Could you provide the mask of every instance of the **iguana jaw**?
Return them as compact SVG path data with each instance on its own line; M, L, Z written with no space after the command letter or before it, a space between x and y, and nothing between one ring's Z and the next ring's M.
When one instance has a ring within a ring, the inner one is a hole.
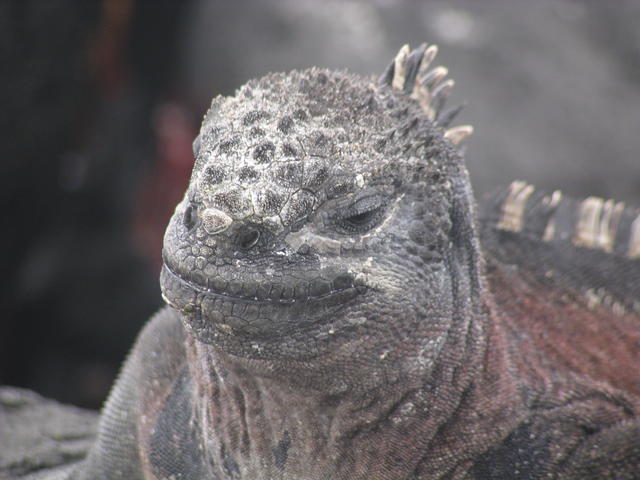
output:
M197 333L201 330L256 339L281 338L293 329L306 328L313 324L322 323L339 309L356 301L357 297L366 293L368 289L361 280L346 272L334 276L332 281L321 280L320 275L308 281L300 280L291 288L284 288L280 285L263 278L257 289L251 289L252 295L248 294L249 290L216 289L210 285L203 285L178 273L165 262L161 274L162 295L166 302L180 313L187 324ZM257 294L257 290L273 294Z

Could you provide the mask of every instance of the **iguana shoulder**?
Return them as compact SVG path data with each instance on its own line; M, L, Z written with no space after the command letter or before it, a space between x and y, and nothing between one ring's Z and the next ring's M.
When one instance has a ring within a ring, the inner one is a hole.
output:
M75 469L69 478L88 480L125 479L130 480L146 478L145 469L149 461L144 455L141 447L148 439L144 436L151 433L147 422L154 422L157 415L163 410L165 400L169 396L186 364L184 348L184 330L176 314L166 307L149 321L140 334L117 380L101 413L97 438L83 463ZM189 390L183 389L186 395Z
M27 480L113 480L117 479L130 480L149 478L151 464L157 461L171 465L176 478L183 478L189 466L187 459L189 446L175 438L174 450L168 449L161 453L145 447L157 444L152 435L158 420L163 425L162 436L180 428L181 411L191 403L189 399L192 389L185 381L186 361L184 348L185 332L176 313L166 307L149 321L140 334L113 387L99 418L96 413L62 405L42 398L31 392L7 387L0 389L0 436L3 440L3 447L0 451L0 478ZM177 395L181 400L177 405L174 401ZM166 405L175 405L172 411Z

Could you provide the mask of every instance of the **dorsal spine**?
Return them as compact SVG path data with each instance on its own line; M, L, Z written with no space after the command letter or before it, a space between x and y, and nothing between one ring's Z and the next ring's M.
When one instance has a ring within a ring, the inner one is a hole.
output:
M637 208L626 207L624 203L592 196L581 200L563 196L559 190L550 194L537 190L534 186L521 181L514 181L508 189L494 194L484 215L486 220L494 224L496 229L524 234L537 237L546 242L561 241L568 241L576 246L602 250L606 252L634 259L640 258L640 212Z

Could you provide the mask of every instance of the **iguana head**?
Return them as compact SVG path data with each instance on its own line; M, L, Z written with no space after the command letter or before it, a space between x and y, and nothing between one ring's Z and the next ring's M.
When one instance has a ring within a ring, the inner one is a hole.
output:
M189 331L203 342L218 345L240 355L256 357L310 355L345 332L397 329L410 336L419 323L433 333L433 349L449 327L461 291L468 296L470 285L477 285L475 246L468 179L455 143L469 132L468 127L444 130L448 121L440 110L452 82L442 82L444 69L425 70L436 49L424 46L409 54L405 47L378 82L346 73L315 69L270 75L245 85L232 97L215 98L194 144L195 164L190 184L169 225L164 239L162 287L165 300L180 312Z

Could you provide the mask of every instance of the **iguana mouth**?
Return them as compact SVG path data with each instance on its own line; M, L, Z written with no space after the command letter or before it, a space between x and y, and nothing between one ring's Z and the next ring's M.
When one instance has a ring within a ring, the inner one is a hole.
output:
M332 281L320 279L312 280L298 280L294 285L282 286L265 278L253 286L241 288L231 282L209 280L204 284L179 273L165 262L161 274L162 295L167 304L187 316L191 316L199 322L207 322L229 325L236 329L246 329L256 332L273 331L291 324L297 326L315 322L322 317L329 317L332 312L350 302L368 290L367 286L348 273L342 273L334 277Z
M306 281L302 280L292 287L274 283L264 283L251 287L244 288L244 284L239 285L224 281L213 283L207 281L207 285L203 285L176 272L166 262L163 266L163 274L172 277L176 281L183 283L188 288L199 294L223 299L253 303L265 303L277 305L286 305L300 302L319 301L347 293L360 294L364 293L367 289L366 285L356 280L353 275L346 273L336 276L332 281L324 280ZM230 288L219 288L225 284ZM247 288L253 293L247 294Z
M367 286L356 280L354 276L347 273L336 275L332 281L320 280L297 280L294 285L283 288L265 278L258 282L254 293L253 287L243 289L214 287L231 283L209 281L204 284L177 272L165 262L160 275L162 296L167 304L181 313L184 319L194 330L201 331L211 328L224 334L247 336L255 340L259 339L278 338L308 326L329 321L335 317L337 311L351 303L368 290Z

